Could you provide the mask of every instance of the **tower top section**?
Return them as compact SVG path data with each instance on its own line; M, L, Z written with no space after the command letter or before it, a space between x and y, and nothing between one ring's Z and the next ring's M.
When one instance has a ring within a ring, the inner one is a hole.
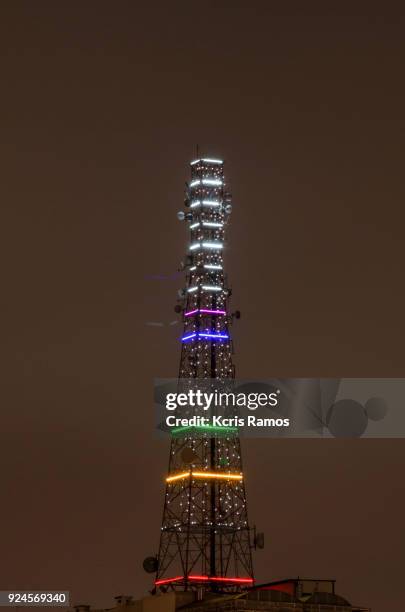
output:
M180 369L180 378L222 378L226 379L233 378L234 372L231 357L231 340L228 329L230 321L227 303L230 296L230 292L223 266L223 256L225 248L225 227L232 209L230 194L225 183L223 160L208 157L196 159L190 163L191 177L186 185L185 204L189 212L179 212L179 219L186 222L189 232L188 252L184 261L185 277L185 286L180 292L180 303L178 311L183 312L184 332L182 338L183 348Z
M223 188L225 183L224 178L224 163L222 160L210 158L202 158L194 160L190 163L191 171L191 180L188 185L190 196L200 192L205 194L215 192L218 196L222 195Z

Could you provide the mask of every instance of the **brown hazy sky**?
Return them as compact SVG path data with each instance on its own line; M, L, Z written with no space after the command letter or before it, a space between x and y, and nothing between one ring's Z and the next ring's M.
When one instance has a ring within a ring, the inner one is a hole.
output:
M142 559L157 550L169 445L152 437L152 377L176 375L179 356L178 327L148 328L146 321L173 321L175 297L182 279L152 280L150 275L173 275L185 250L186 232L176 219L196 142L205 154L223 156L235 201L226 259L233 288L233 306L243 311L234 333L238 376L404 376L404 272L404 14L397 3L291 1L117 2L3 1L0 23L1 129L0 149L2 362L1 407L1 589L70 588L73 601L108 606L118 593L144 594L152 581L141 569ZM405 441L275 441L243 444L251 520L266 532L266 548L255 556L258 580L292 576L336 577L340 594L377 612L403 611Z

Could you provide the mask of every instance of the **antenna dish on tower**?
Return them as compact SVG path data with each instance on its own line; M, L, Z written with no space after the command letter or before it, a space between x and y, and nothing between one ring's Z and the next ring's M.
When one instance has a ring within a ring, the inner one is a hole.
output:
M152 556L145 558L143 562L143 568L145 572L150 573L154 573L157 571L158 565L158 561L157 557L153 557Z

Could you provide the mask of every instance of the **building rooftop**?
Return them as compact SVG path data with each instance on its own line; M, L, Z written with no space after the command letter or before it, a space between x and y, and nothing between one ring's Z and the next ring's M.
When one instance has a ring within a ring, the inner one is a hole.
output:
M196 590L187 592L170 590L165 593L159 593L136 600L129 596L120 595L115 598L117 604L113 607L92 612L125 612L145 612L186 612L190 611L197 612L207 611L212 612L314 612L370 612L370 608L354 605L335 592L335 579L311 579L298 577L269 582L256 585L238 593L224 594ZM74 608L75 612L88 612L90 607L81 605Z

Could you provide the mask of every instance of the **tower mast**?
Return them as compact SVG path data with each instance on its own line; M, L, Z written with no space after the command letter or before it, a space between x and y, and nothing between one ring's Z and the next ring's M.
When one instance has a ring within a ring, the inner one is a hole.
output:
M171 446L155 586L162 590L203 588L210 591L235 590L253 583L253 573L250 538L240 444L237 427L216 427L211 425L198 427L179 427L172 430ZM185 205L188 211L179 213L179 218L189 223L190 243L185 262L186 274L186 287L182 294L179 311L182 312L184 325L179 373L179 388L183 390L197 386L227 390L234 377L234 368L229 327L232 317L229 313L228 304L230 293L224 268L225 229L232 209L231 198L226 186L223 160L200 158L191 162L191 179L186 188Z

